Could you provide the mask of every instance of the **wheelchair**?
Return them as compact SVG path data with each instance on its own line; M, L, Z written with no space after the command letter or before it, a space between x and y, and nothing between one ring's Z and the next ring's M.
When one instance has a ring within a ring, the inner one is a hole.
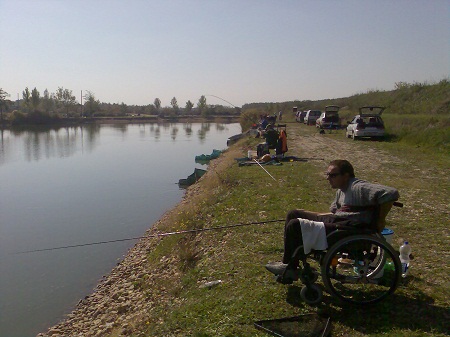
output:
M327 235L328 248L324 251L312 251L308 254L303 254L303 246L299 246L295 251L291 260L286 270L298 264L298 278L304 285L300 293L301 298L307 303L311 305L319 304L323 298L322 288L315 284L320 274L325 288L329 294L335 297L342 302L358 305L367 305L376 303L384 299L395 291L401 281L401 264L398 253L386 240L379 230L337 226L336 230ZM309 264L307 259L312 259L318 262L320 266L320 273ZM289 284L294 281L284 279L286 272L276 280L284 284ZM394 206L403 207L401 203L395 201Z

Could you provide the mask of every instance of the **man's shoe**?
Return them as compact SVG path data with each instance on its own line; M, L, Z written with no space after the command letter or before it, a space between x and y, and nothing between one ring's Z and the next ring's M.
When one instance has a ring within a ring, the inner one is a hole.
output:
M286 269L284 273L285 274L282 274L283 279L288 280L297 281L299 277L298 269Z
M298 274L298 270L290 269L286 269L284 273L285 274L279 275L276 277L276 281L282 284L288 285L286 284L291 284L295 281L297 281L299 277Z
M285 272L287 266L288 265L280 262L276 262L274 263L270 263L265 266L267 270L275 275L283 275L284 271Z

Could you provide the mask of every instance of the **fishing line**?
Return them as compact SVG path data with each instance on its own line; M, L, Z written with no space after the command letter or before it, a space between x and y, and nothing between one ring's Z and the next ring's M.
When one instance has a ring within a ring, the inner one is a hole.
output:
M128 238L88 243L72 245L56 247L48 248L38 249L27 251L17 252L13 254L24 254L37 252L57 250L72 248L81 247L111 243L142 239L149 238L153 238L192 233L203 232L215 230L219 230L238 227L278 222L284 222L286 219L279 219L277 220L270 220L257 222L253 222L241 224L237 224L206 228L195 229L179 231L171 232L160 233L149 235L137 237Z

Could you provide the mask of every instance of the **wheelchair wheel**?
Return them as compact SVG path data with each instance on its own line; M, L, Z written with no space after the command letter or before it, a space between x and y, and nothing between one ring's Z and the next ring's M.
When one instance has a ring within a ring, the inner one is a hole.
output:
M309 285L311 286L304 286L301 290L300 295L303 300L310 305L314 305L318 304L322 301L323 297L323 294L321 288L314 284Z
M318 278L319 274L314 268L311 268L311 272L310 273L306 273L305 270L299 273L299 278L302 283L305 284L309 283L312 284L316 282Z
M384 240L372 235L361 234L347 237L340 240L330 247L323 260L322 267L322 278L327 291L332 295L343 301L359 305L372 304L380 301L395 291L400 281L401 275L401 264L398 256L394 249Z

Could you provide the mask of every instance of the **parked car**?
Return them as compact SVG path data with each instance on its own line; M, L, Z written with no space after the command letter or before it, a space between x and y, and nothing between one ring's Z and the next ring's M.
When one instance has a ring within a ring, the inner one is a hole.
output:
M325 111L321 113L319 117L316 121L316 127L320 129L328 128L327 129L335 128L335 129L340 127L339 111L340 107L333 105L329 105L331 106L326 106Z
M321 111L319 110L308 110L304 118L304 124L310 125L314 125L316 121L319 117L321 115Z
M307 112L305 111L298 111L296 115L296 121L302 123L304 122L304 118L305 118Z
M382 112L385 110L385 107L375 106L364 106L359 109L360 113L353 118L348 124L346 130L346 136L355 140L358 138L365 137L383 138L385 135L385 130L384 123L381 117Z

